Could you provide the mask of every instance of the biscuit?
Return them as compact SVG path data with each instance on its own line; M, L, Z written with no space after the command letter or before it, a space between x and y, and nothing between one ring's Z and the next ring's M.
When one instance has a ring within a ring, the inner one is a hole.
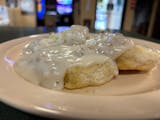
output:
M140 45L135 45L135 46L125 52L119 57L118 57L116 61L118 66L118 69L121 70L134 70L147 71L151 69L155 66L159 59L159 57L158 53L157 53L151 49L145 47Z

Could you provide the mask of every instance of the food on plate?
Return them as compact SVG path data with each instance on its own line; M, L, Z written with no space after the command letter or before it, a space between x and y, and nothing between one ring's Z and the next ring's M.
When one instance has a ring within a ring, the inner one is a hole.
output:
M34 40L29 43L25 45L22 54L19 59L15 62L14 67L15 71L21 76L32 83L39 85L46 88L53 89L65 89L63 88L72 89L81 88L83 87L99 85L103 84L111 80L118 75L118 67L121 71L121 69L130 70L129 66L123 63L133 64L132 67L137 66L137 59L135 60L131 58L138 58L135 56L139 56L138 61L140 58L140 63L143 64L149 62L146 67L139 66L138 70L145 70L151 69L156 62L157 62L157 58L155 52L149 52L149 50L141 46L134 45L134 42L121 34L117 33L116 34L107 32L105 33L96 34L90 33L87 27L77 25L73 25L70 29L60 33L54 33L50 34L48 38ZM154 58L148 58L148 56L152 56ZM142 53L143 57L139 55ZM145 60L141 58L146 57ZM154 63L150 63L151 60Z
M117 64L119 69L122 70L136 70L147 71L151 69L155 66L159 59L159 57L158 53L157 53L151 49L140 45L135 45L135 46L128 50L124 52L121 56L117 58Z
M118 69L116 63L110 58L106 56L102 55L87 55L89 56L84 56L80 59L80 63L72 66L72 67L67 68L66 73L64 79L64 87L70 89L80 88L84 87L91 86L101 85L111 80L113 77L118 75ZM93 61L90 60L92 59Z

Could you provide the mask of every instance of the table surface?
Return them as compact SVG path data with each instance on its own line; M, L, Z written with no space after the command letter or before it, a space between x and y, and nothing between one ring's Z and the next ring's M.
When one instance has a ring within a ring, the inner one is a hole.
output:
M46 33L55 31L57 29L53 28L47 28L43 27L33 28L23 28L7 27L0 27L0 43L11 40L12 39L13 39L25 36L36 34ZM21 111L11 107L12 106L9 106L1 102L0 103L0 120L15 120L13 119L18 120L50 120L50 119L41 117L24 112ZM150 41L160 43L160 40L151 38L148 38L144 36L134 33L122 32L124 35L137 38L144 39L148 41ZM56 119L51 119L53 120L58 120Z

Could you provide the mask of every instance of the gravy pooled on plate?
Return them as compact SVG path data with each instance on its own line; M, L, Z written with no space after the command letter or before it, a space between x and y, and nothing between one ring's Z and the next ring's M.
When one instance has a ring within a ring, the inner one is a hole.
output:
M41 86L46 88L53 89L61 89L65 88L72 89L90 86L98 85L103 84L108 81L112 79L114 76L118 75L118 68L115 60L126 51L134 46L133 42L120 34L106 33L95 34L89 33L88 28L82 26L72 25L70 29L60 33L54 33L50 34L48 38L39 40L32 41L25 46L23 53L19 60L14 64L15 71L25 79L30 82Z

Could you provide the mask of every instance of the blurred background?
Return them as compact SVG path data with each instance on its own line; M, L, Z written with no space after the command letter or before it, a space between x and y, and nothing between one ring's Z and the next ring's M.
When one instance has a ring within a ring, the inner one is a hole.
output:
M106 30L113 31L122 31L140 34L149 37L160 39L160 22L159 24L160 16L160 12L158 8L160 8L160 4L159 0L0 0L0 28L10 27L23 28L40 28L44 31L48 29L53 29L59 32L68 29L72 24L76 24L88 26L91 31L101 32Z

